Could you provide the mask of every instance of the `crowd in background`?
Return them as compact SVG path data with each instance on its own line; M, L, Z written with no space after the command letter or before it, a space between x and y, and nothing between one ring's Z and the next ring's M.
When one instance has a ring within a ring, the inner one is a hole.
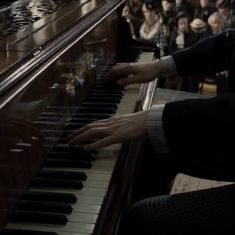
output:
M191 46L197 42L213 35L221 32L226 29L235 27L235 0L127 0L122 13L122 14L129 23L132 34L141 39L148 40L154 43L159 47L161 56L166 56L178 50ZM178 76L164 78L164 86L168 88L196 92L200 92L200 85L204 82L219 84L219 90L217 89L218 94L226 84L227 76L226 71L221 71L221 73L213 75L210 77L198 76L187 78L182 78Z

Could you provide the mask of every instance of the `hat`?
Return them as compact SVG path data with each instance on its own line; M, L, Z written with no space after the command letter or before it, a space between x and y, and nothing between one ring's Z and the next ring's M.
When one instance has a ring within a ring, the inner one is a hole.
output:
M180 13L179 11L175 17L175 20L176 24L177 24L180 18L188 18L186 19L190 20L190 17L188 13L184 11L180 11Z
M191 27L195 29L201 29L206 27L206 23L201 19L199 18L195 18L190 24Z
M156 9L158 6L157 0L146 0L145 3L147 9Z
M229 8L231 5L231 1L229 0L217 0L216 3L216 7L219 8Z

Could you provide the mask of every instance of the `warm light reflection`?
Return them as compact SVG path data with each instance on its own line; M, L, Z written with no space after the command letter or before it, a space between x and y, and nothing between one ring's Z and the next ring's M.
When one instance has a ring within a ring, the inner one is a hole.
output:
M85 14L89 12L90 10L94 9L96 5L96 1L91 1L89 2L84 5L83 5L81 10L83 14Z

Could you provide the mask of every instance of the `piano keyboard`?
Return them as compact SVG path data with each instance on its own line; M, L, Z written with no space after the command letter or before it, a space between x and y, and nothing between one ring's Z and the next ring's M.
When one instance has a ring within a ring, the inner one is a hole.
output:
M88 166L81 160L81 165L78 163L67 164L63 157L60 163L53 163L53 156L46 159L46 163L39 173L39 177L33 180L28 192L25 194L12 217L6 225L6 230L1 234L19 234L50 235L83 235L92 234L100 211L101 206L106 194L118 154L121 148L121 144L116 144L100 150L95 155L95 161L92 153L88 154L92 161ZM119 115L133 112L140 90L141 84L128 85L125 91L121 101L118 105L115 115ZM28 197L35 208L28 216L26 223L24 220L24 210L17 210L27 204ZM152 61L153 57L153 52L143 52L138 60L140 62ZM46 183L46 188L40 185L45 185L45 182L39 181L50 176L50 171L56 171L55 176ZM50 202L45 209L41 203L34 205L33 202L40 200ZM66 143L61 143L59 148L63 149L68 147ZM72 185L65 180L72 177ZM48 217L41 218L41 214L47 214ZM35 196L35 192L43 194ZM56 206L62 203L62 208ZM40 212L36 209L40 207ZM55 188L50 186L54 184ZM60 150L59 155L62 154Z

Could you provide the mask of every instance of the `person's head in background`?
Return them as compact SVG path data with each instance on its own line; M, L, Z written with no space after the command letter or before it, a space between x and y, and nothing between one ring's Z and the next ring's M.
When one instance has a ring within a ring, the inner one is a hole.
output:
M224 25L224 18L219 12L215 12L209 16L208 20L208 24L211 29L212 33L215 34L222 32Z
M210 6L210 0L200 0L200 4L201 8L206 8Z
M143 4L144 1L142 0L129 0L129 3L133 6L139 7L139 6Z
M158 17L157 16L156 10L157 6L156 1L152 1L148 0L144 3L143 2L142 9L143 13L145 22L150 25L157 21Z
M190 19L189 15L185 12L179 12L176 16L175 23L176 21L176 26L179 32L180 32L184 33L189 31L189 23Z
M231 1L229 0L217 0L216 5L216 7L221 15L225 17L225 18L230 15L231 7Z
M176 0L175 2L176 6L178 6L183 5L181 4L185 1L183 0Z
M173 10L174 4L174 0L162 0L161 3L163 12L169 12Z

